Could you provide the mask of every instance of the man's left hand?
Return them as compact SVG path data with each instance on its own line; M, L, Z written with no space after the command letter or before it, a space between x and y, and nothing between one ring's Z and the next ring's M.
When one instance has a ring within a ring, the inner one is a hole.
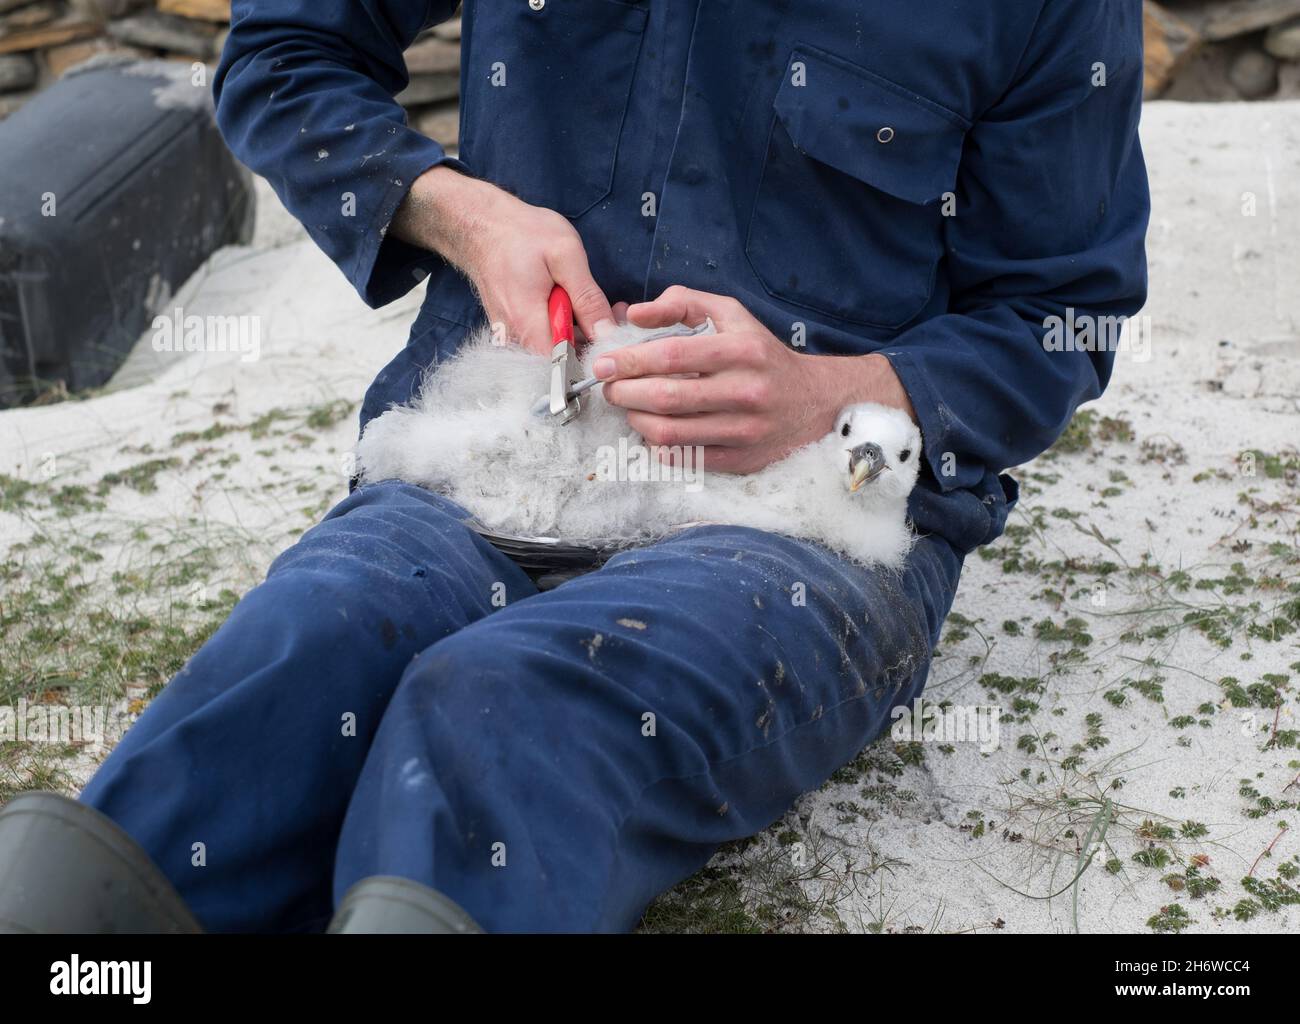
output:
M604 394L609 403L628 409L628 423L652 446L702 446L707 469L742 474L756 471L830 432L842 407L869 400L903 409L915 420L911 403L887 359L881 355L822 356L799 353L781 342L734 298L673 286L652 301L628 306L625 316L634 325L653 329L679 323L697 325L712 317L716 335L665 338L626 347L596 360L595 375L605 381Z

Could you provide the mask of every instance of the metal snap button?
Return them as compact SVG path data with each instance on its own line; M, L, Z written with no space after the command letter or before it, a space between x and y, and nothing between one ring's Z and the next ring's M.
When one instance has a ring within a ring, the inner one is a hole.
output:
M886 126L879 129L876 135L877 141L882 144L887 144L893 141L895 137L895 131L892 127Z
M539 11L543 9L545 5L545 0L528 0L529 7L534 11Z

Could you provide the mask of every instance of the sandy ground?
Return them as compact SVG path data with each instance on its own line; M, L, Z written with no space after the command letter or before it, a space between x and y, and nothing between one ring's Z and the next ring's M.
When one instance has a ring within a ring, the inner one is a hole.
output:
M1300 927L1299 734L1296 681L1300 678L1300 453L1300 104L1196 106L1150 104L1142 127L1153 184L1149 358L1121 353L1114 384L1055 451L1018 471L1025 493L1006 539L970 559L927 691L929 700L1002 708L996 751L965 740L878 744L757 839L724 850L707 871L657 906L651 926L884 931L1294 931ZM94 550L97 586L200 550L195 571L169 576L134 601L149 615L199 614L223 590L244 591L281 549L345 492L357 404L369 379L402 346L420 294L371 313L263 187L257 239L251 249L222 251L175 298L188 314L263 315L261 359L244 363L237 354L162 354L143 343L106 393L89 400L0 413L0 473L35 484L33 501L0 503L0 549L28 575L82 545ZM118 670L123 688L83 680L75 695L136 710L160 682ZM68 760L62 784L74 789L104 751L83 746ZM91 500L68 502L66 486L90 488Z

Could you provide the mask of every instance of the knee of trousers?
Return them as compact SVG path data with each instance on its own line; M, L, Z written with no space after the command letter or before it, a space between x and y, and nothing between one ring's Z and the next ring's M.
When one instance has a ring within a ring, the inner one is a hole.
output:
M362 562L408 556L423 546L449 534L469 536L462 521L467 514L453 503L437 494L400 481L384 481L359 488L333 508L326 516L273 562L268 575L312 561L350 558Z
M609 571L622 572L633 566L639 574L676 582L675 601L694 605L702 635L710 636L712 622L725 624L710 641L712 651L739 636L756 655L775 639L786 663L777 667L803 675L797 682L821 691L812 677L838 681L842 697L869 696L876 700L905 699L923 683L939 630L955 589L961 561L946 543L927 538L918 543L907 565L898 571L856 565L819 546L778 535L740 528L706 527L685 532L668 541L611 561Z
M267 575L268 594L285 595L296 604L295 628L332 634L369 629L380 630L384 648L423 649L448 632L490 611L499 592L518 598L532 592L531 584L518 568L488 546L463 524L465 512L445 498L411 485L391 480L360 488L336 507L325 519L275 560ZM292 580L289 591L278 588Z
M581 650L573 658L536 641L526 632L492 627L489 621L461 630L418 655L407 668L385 714L378 743L386 748L383 762L404 772L428 772L441 786L457 788L467 800L473 797L464 788L503 793L497 782L527 803L530 793L549 801L566 792L595 794L597 788L615 800L630 798L649 776L641 728L645 707L633 690L600 673Z

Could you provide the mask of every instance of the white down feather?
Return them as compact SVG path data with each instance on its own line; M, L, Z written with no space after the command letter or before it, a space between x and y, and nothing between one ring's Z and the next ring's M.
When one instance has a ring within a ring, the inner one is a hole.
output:
M628 427L624 410L608 405L598 387L582 395L583 412L565 425L532 411L549 382L549 359L514 346L496 345L486 327L467 338L454 356L426 372L416 400L390 409L368 423L355 453L362 482L399 479L442 493L475 515L487 529L506 535L631 545L660 538L683 524L705 522L751 527L816 541L859 562L898 566L914 539L906 517L907 498L916 479L922 441L915 425L899 410L865 402L842 410L833 433L752 475L739 476L692 469L674 474L649 456L640 435ZM618 324L588 347L581 360L585 377L599 354L651 338L683 333L684 327L649 330ZM849 450L868 442L879 446L887 466L855 492L850 490ZM641 469L653 465L659 480L615 479L621 438Z

